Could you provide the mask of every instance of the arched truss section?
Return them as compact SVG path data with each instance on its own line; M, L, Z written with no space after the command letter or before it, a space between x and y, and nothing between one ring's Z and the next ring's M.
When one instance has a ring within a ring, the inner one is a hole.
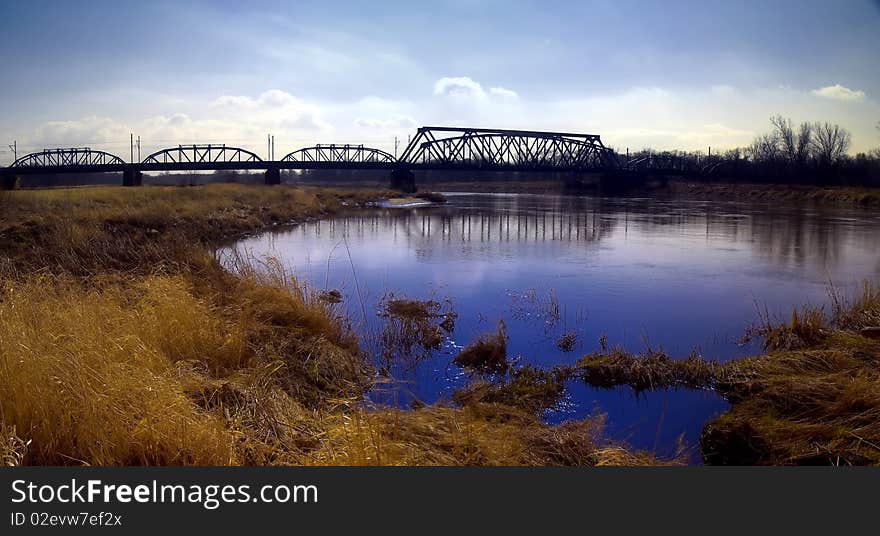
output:
M254 153L241 148L222 145L181 145L175 148L169 148L158 151L148 156L143 160L142 164L181 164L249 162L259 162L263 160Z
M16 160L10 167L24 168L29 167L55 167L78 166L107 165L122 165L126 163L120 158L107 152L94 150L87 147L81 148L69 148L45 149L41 152L37 152L26 155Z
M530 131L437 127L421 127L399 160L411 164L444 168L473 167L488 169L498 169L579 171L598 169L616 169L620 166L614 152L603 145L598 135Z
M331 144L327 145L320 145L299 149L288 154L281 160L285 162L306 162L329 163L394 163L396 160L394 156L382 150L363 146L346 144L342 145Z

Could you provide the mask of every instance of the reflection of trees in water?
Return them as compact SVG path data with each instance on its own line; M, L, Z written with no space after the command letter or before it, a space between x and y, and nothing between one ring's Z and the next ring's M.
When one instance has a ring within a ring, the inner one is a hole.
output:
M848 247L854 246L869 249L874 248L870 232L859 232L858 227L862 223L830 220L826 215L805 210L793 210L780 213L757 213L752 216L752 221L750 238L755 243L755 248L765 259L776 264L793 263L797 266L808 264L825 271L829 271L837 267L844 261L845 251Z
M776 208L763 206L753 208L710 203L699 206L681 206L674 203L657 203L652 201L642 206L632 203L617 207L618 213L623 212L630 232L635 231L646 236L669 236L671 228L693 237L703 233L707 242L718 241L734 244L745 244L767 263L782 266L812 266L821 271L830 271L840 266L847 248L853 246L868 250L876 247L872 233L859 226L876 225L860 219L857 213L852 221L830 219L830 214L799 207Z
M520 196L479 196L456 198L453 206L436 206L413 209L381 209L357 212L305 226L302 232L329 233L330 238L340 238L344 235L360 238L390 236L407 240L422 255L428 255L428 247L418 247L426 242L453 244L489 244L505 242L532 243L553 241L598 243L619 229L624 233L653 237L685 236L691 239L704 235L707 243L744 244L767 263L782 266L813 266L822 271L830 271L840 265L847 247L852 245L869 250L874 247L870 232L857 226L871 225L862 221L851 222L830 219L829 214L795 207L781 210L762 207L753 208L713 203L683 205L677 202L628 200L556 196Z

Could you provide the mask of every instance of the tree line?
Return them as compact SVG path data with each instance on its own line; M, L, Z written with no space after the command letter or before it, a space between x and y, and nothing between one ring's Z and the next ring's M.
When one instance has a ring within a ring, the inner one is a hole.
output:
M852 142L851 132L839 125L827 122L803 122L797 125L780 114L770 118L771 130L757 136L750 145L715 153L676 151L655 152L649 149L633 153L619 154L622 163L632 169L645 169L670 170L698 180L715 181L767 182L824 185L880 186L880 148L852 155L848 152ZM880 134L880 121L876 127Z

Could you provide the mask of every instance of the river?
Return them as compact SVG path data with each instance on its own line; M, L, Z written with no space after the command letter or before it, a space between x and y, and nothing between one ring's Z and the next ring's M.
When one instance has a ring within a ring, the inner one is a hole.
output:
M542 366L571 362L604 344L638 352L650 347L681 358L695 351L705 357L724 360L760 352L758 344L740 342L747 327L758 319L758 309L778 318L788 318L792 308L807 303L826 304L829 281L848 292L862 279L880 275L880 215L865 210L788 204L520 194L481 194L449 193L447 204L413 208L357 209L334 217L244 239L235 247L256 257L274 256L299 278L320 289L338 289L344 298L341 304L370 352L379 357L380 301L389 291L400 297L435 300L458 313L454 329L438 349L416 360L391 366L387 373L396 380L376 391L373 400L405 406L415 398L427 403L450 398L453 389L466 381L466 374L450 363L458 350L481 334L495 331L500 319L507 327L509 356ZM597 411L606 414L606 435L664 455L673 453L680 437L694 452L703 423L726 409L726 403L711 393L669 389L636 395L628 388L600 390L571 381L563 405L544 416L551 423L582 417ZM562 351L556 344L564 333L575 341L570 351Z

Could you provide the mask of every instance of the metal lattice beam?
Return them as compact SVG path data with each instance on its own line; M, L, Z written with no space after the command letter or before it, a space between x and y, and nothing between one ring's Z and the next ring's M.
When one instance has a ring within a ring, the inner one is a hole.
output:
M121 158L103 151L99 151L86 147L80 148L66 148L48 149L26 155L16 160L10 167L19 168L34 168L39 167L43 168L108 165L124 165L125 163Z
M420 127L398 162L414 167L441 169L531 170L542 171L583 171L607 169L619 169L620 165L614 152L603 145L599 135L516 130L439 127Z
M252 152L241 148L223 145L181 145L175 148L162 149L148 156L143 160L142 164L208 164L212 163L257 162L263 161L260 157Z
M395 163L395 158L390 154L381 150L360 145L352 145L348 144L340 145L333 144L325 145L320 145L299 149L288 154L280 161L285 162L345 163Z

